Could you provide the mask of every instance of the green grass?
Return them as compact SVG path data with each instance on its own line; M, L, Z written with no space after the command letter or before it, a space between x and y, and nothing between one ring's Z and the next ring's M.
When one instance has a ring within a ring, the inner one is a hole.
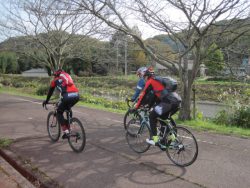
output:
M40 96L32 94L28 94L19 89L10 87L5 87L3 88L4 87L0 88L0 93L5 93L15 95L27 97L31 97L37 99L44 99L42 100L46 99L46 96Z
M212 122L208 120L199 120L181 121L177 120L178 125L179 124L182 124L192 128L196 130L206 131L228 135L233 135L243 137L250 137L250 129L244 129L239 127L233 126L219 125Z
M11 139L1 138L0 139L0 148L5 148L9 146L10 146L13 141Z
M109 108L107 108L102 105L93 104L87 103L80 101L77 103L77 106L82 106L90 108L95 109L106 111L117 113L121 114L125 114L126 111L117 109Z

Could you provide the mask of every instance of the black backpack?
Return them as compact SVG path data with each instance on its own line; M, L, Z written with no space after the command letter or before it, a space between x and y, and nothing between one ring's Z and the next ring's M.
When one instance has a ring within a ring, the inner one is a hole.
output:
M162 83L162 84L168 92L175 92L177 89L177 81L174 79L170 77L164 77L156 76L154 79Z

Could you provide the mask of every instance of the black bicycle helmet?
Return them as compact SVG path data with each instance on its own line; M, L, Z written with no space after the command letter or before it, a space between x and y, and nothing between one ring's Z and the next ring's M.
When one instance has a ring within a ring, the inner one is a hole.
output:
M145 72L144 77L146 76L150 77L154 75L154 71L153 67L149 67Z

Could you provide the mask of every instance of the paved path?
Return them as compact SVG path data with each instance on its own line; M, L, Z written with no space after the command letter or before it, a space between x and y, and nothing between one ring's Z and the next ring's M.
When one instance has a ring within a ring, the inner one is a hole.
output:
M136 187L141 188L154 187L158 188L165 187L172 187L176 188L180 187L191 188L201 187L218 188L236 188L234 187L246 188L250 188L250 160L250 140L235 137L218 135L209 133L193 131L199 142L199 155L197 161L191 166L185 168L181 168L174 166L164 153L153 147L146 153L139 155L130 150L126 142L122 125L123 115L80 107L74 107L74 113L84 124L87 136L87 143L83 152L79 154L72 152L67 142L63 140L53 144L49 140L47 136L46 126L46 117L48 112L42 109L41 102L31 99L0 94L0 124L1 128L0 137L6 137L16 139L16 141L10 148L15 154L25 159L45 176L57 181L62 187L76 188L81 187L96 188L101 187L109 188Z

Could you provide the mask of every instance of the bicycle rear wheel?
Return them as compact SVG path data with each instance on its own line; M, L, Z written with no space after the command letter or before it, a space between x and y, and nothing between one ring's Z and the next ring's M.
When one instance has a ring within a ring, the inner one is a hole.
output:
M83 151L84 148L86 143L86 138L85 131L81 122L76 118L71 118L72 121L70 125L70 134L68 140L69 144L73 151L78 152L76 153Z
M150 130L146 122L145 122L141 124L140 123L139 121L134 121L133 119L129 121L127 125L128 126L127 129L130 130L126 132L126 139L129 146L132 150L138 153L143 153L147 151L150 147L150 146L146 141L147 138L150 138Z
M172 162L178 166L184 167L193 164L197 158L198 154L198 145L196 139L191 132L187 129L186 128L177 126L175 129L174 133L176 137L175 141L171 142L171 141L166 140L166 145L168 146L166 152L167 155ZM168 133L167 137L168 139L168 137L170 133Z
M54 111L53 111L49 112L49 113L47 117L47 126L48 136L50 137L51 141L55 142L58 141L61 133L61 129L59 123L58 123L56 115Z

